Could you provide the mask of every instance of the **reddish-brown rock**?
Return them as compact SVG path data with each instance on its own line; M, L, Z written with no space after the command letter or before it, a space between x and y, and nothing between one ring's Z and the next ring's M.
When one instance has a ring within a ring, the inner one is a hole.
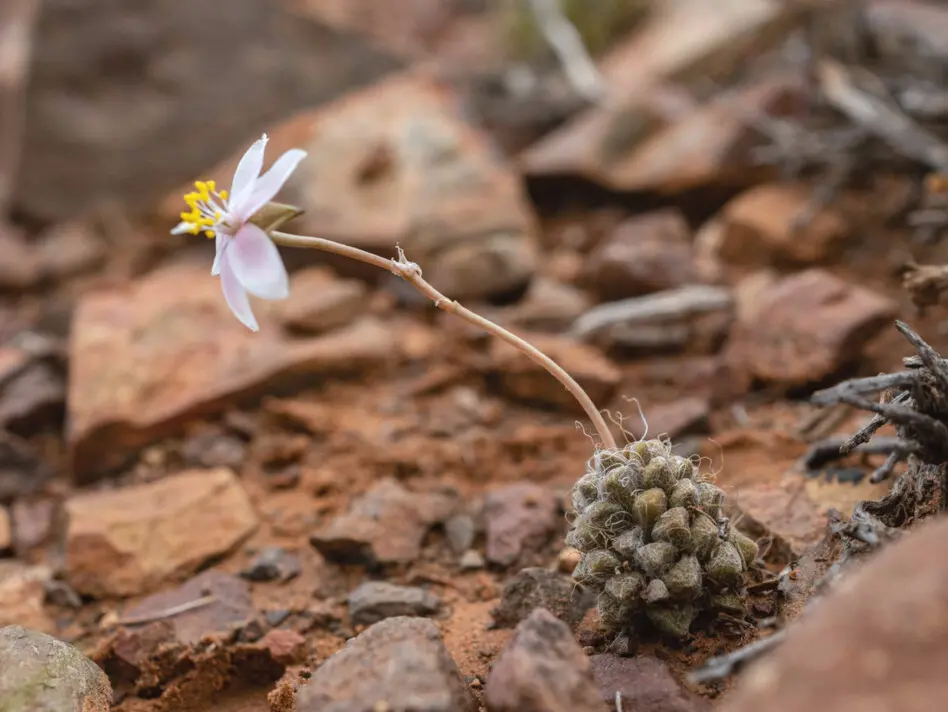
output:
M132 622L139 619L146 626L167 611L209 597L214 597L202 605L178 613L168 619L172 629L172 638L185 645L197 643L205 636L227 637L234 628L238 628L247 622L254 613L249 584L241 579L218 571L210 570L199 574L175 589L160 592L149 596L133 607L124 612L122 619L129 622L125 625L138 627Z
M431 492L412 492L393 479L387 478L379 482L365 494L353 501L349 511L336 517L327 526L311 536L312 543L326 558L337 561L376 564L410 563L419 555L423 538L431 526L448 518L457 506L456 498L446 494Z
M520 712L526 710L534 712L604 712L606 707L600 698L593 676L589 659L576 641L570 628L547 610L538 607L528 618L518 625L511 639L494 663L487 681L485 700L489 712Z
M91 492L76 495L67 500L66 568L69 582L78 593L96 596L134 595L150 590L172 575L194 570L211 558L224 554L250 534L257 526L257 517L247 495L231 470L218 469L189 471L154 482L111 491Z
M127 288L89 294L79 303L72 328L68 401L69 439L74 475L80 483L121 462L145 444L179 430L191 418L219 413L237 403L326 374L358 371L387 361L395 349L394 334L382 323L370 317L320 337L298 340L287 338L267 314L274 303L254 302L262 329L257 334L246 329L227 308L218 279L211 278L209 267L177 264L154 273Z
M290 298L277 304L275 310L277 318L290 329L308 333L321 333L350 323L368 308L368 291L364 282L353 279L339 279L327 270L314 267L302 270L290 276Z
M307 641L301 634L293 630L281 629L275 629L267 632L259 642L260 646L266 648L274 660L285 665L300 664L305 657Z
M823 208L798 230L793 229L797 220L812 201L813 186L803 184L774 183L757 186L746 191L730 201L716 218L722 226L714 235L715 250L720 258L732 264L765 266L781 262L803 265L812 265L826 262L835 257L850 234L850 227L845 218L832 208Z
M583 411L575 399L559 381L517 349L499 340L494 340L491 345L491 371L496 373L503 391L507 396L529 402L558 407L580 415ZM564 369L582 386L594 403L606 403L623 377L618 367L597 348L565 337L550 334L520 333L519 335L551 358Z
M825 599L805 610L789 629L786 639L769 655L752 664L738 681L737 686L719 707L722 712L809 712L820 709L848 712L883 710L894 712L940 712L948 695L948 619L945 602L948 598L948 557L944 556L948 537L948 520L939 518L920 525L855 570L849 571Z
M21 291L34 286L40 278L40 269L36 252L26 241L21 231L9 225L0 222L0 251L4 256L0 266L0 291Z
M11 625L20 625L35 630L48 633L55 632L56 624L44 609L45 587L52 579L52 571L44 566L28 566L16 561L0 561L0 627Z
M728 362L755 379L792 385L800 385L824 379L859 357L863 348L897 313L897 303L858 285L850 284L823 270L814 268L785 277L762 291L758 307L750 318L736 328L728 347Z
M313 673L309 682L300 688L296 702L296 712L374 712L378 710L424 710L428 712L476 712L478 706L465 685L433 622L425 618L395 617L377 623L347 642L346 646L320 665Z
M705 712L711 709L710 702L683 688L674 677L666 664L655 657L641 656L630 658L609 654L599 654L591 657L590 661L601 698L611 709L615 709L616 692L620 693L623 710L634 710L638 712Z
M682 215L676 209L666 209L630 218L622 223L591 252L586 267L586 281L605 300L615 300L684 286L697 280L689 226Z
M485 496L484 513L486 528L486 560L499 565L509 566L534 547L542 547L560 523L559 504L556 496L550 489L531 483L524 482L505 486L490 492Z

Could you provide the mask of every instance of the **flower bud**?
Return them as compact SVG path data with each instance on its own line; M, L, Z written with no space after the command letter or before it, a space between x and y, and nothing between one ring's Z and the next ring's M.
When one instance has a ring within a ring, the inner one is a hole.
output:
M271 201L267 203L254 214L248 222L252 223L256 225L269 235L273 231L279 229L291 220L303 214L304 210L296 206Z

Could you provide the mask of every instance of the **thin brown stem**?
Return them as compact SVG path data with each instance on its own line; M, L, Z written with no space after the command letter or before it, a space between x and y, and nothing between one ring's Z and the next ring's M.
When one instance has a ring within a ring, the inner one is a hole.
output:
M327 239L289 234L271 230L270 235L274 242L285 246L317 249L366 263L390 272L403 279L427 297L439 308L461 318L512 345L546 370L555 378L576 398L596 428L603 448L616 449L616 442L604 418L583 388L559 365L535 347L516 335L466 308L457 302L446 297L423 279L421 270L418 265L407 260L400 248L398 260L385 258L366 251Z

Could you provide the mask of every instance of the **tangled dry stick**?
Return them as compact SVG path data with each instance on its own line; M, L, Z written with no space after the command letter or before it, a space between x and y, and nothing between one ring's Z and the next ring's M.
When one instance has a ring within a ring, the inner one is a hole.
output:
M889 495L877 502L863 502L857 507L847 528L860 522L888 527L899 527L942 510L944 506L948 457L948 363L907 324L897 320L896 327L915 349L917 355L903 359L906 370L867 378L852 379L813 394L812 403L827 406L843 403L874 413L874 418L839 446L839 455L845 456L869 441L880 428L889 423L896 427L897 439L885 442L890 454L885 463L873 476L874 482L890 477L898 462L909 461L908 470L898 479ZM880 392L883 396L876 402L869 397Z

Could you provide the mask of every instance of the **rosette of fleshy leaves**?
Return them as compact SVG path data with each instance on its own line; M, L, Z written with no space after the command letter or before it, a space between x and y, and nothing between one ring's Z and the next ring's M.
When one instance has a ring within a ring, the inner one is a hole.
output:
M620 450L599 452L590 460L587 471L572 488L572 502L576 514L565 543L583 553L573 575L575 581L598 592L599 627L608 632L622 632L644 619L663 633L679 639L687 636L696 617L703 611L739 614L744 610L744 574L758 556L758 544L722 520L723 491L714 484L712 475L703 475L693 460L672 454L670 443L659 439L638 441Z

